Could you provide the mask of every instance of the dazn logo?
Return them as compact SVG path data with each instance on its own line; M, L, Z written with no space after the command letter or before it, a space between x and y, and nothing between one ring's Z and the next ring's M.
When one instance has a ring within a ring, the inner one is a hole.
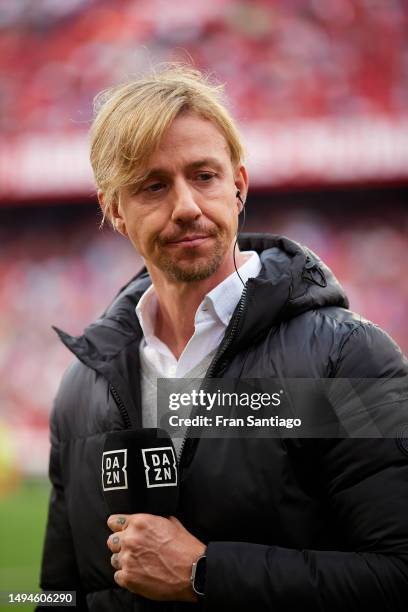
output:
M142 449L143 460L145 468L146 482L147 489L148 488L171 486L177 486L177 466L175 454L173 447L162 447L146 449Z

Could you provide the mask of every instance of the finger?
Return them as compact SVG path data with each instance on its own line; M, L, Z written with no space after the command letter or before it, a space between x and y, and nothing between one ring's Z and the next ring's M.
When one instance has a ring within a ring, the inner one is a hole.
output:
M107 545L110 550L115 553L119 552L121 549L121 543L119 535L115 534L111 534L113 535L110 535L107 541Z
M112 567L116 570L120 570L121 569L119 557L119 553L114 553L111 557L111 563Z
M125 588L126 586L125 573L123 570L119 570L114 573L114 579L116 583L120 586Z
M107 523L110 529L114 532L116 532L121 531L127 527L128 523L128 516L126 515L111 515L108 519Z

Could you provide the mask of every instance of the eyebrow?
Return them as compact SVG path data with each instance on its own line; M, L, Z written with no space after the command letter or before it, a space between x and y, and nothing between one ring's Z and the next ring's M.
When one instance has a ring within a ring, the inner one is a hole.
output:
M193 170L207 165L212 166L219 170L222 169L222 165L216 158L212 157L206 157L187 164L186 168L189 170ZM153 177L160 176L168 176L168 171L164 168L157 167L149 170L143 178L143 182Z
M216 166L214 167L221 168L222 164L215 158L211 157L207 157L200 160L195 161L187 166L193 169L203 166L208 165Z

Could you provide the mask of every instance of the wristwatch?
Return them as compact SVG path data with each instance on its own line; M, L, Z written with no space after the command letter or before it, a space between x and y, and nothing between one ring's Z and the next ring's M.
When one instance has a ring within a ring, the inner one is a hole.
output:
M191 579L190 579L193 591L200 597L204 597L206 588L206 555L201 555L192 565Z

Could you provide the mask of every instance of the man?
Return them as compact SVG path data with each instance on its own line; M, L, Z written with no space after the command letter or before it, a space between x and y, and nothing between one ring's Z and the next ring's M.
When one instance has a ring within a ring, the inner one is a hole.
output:
M165 518L148 514L111 515L105 526L106 511L100 479L100 458L106 431L157 426L155 395L157 377L279 379L372 378L389 382L369 408L373 415L386 411L403 413L405 397L393 381L407 381L408 363L392 340L377 327L349 311L346 297L332 273L311 251L285 238L267 235L241 236L239 250L235 245L239 215L247 198L248 180L240 138L232 119L219 100L219 91L193 70L174 68L113 89L103 96L91 131L91 158L103 214L143 257L146 267L122 290L105 315L75 339L59 331L61 339L78 358L63 378L51 420L52 442L50 476L53 484L41 579L42 589L75 589L81 610L180 610L202 606L206 610L328 610L405 610L408 592L408 446L405 438L256 438L189 439L182 448L176 443L180 472L180 499L176 517ZM200 569L200 586L191 583L192 568Z

